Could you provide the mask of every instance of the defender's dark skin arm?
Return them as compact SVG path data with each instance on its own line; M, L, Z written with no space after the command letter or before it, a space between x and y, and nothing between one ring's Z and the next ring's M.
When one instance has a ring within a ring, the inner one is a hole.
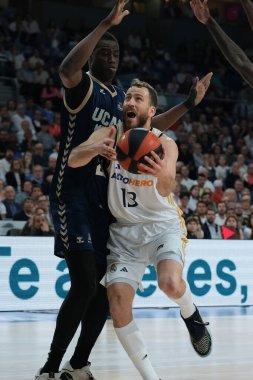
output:
M194 107L200 103L204 97L206 92L209 87L211 78L214 73L210 72L201 79L200 80L197 76L194 80L194 82L186 101L177 105L169 110L159 115L155 116L152 120L152 126L158 129L163 131L170 128L177 121L187 112L188 112L190 108Z
M216 43L225 57L231 65L242 77L252 88L253 86L253 64L246 55L243 51L235 42L231 40L218 24L211 16L207 4L207 0L202 1L200 0L192 0L190 4L197 19L206 26L214 39Z
M118 0L109 15L103 20L102 20L94 30L74 47L65 58L61 64L59 70L59 72L63 85L68 88L72 88L79 84L82 78L82 69L88 61L94 49L98 42L104 34L107 31L113 26L118 25L122 20L125 16L129 14L129 11L124 9L125 5L127 4L128 0Z
M251 0L240 0L240 2L246 14L250 25L253 32L253 4Z

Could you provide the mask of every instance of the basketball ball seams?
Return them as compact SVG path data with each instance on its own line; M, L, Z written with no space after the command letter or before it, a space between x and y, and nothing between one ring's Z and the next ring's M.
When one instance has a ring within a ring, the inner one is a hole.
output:
M160 138L153 132L149 130L142 128L133 128L133 129L126 131L124 135L119 140L116 146L117 159L120 165L126 170L134 174L139 174L139 167L140 163L148 165L147 161L145 160L145 156L147 156L154 160L154 159L150 151L154 151L161 159L163 155L163 150Z
M139 145L139 148L136 153L133 157L134 160L139 161L143 156L148 155L151 151L155 151L161 144L161 142L159 138L152 132L147 130L148 133Z

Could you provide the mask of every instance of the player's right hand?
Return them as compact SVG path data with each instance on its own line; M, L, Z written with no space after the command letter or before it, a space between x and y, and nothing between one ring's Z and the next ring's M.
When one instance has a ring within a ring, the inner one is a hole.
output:
M209 0L203 0L205 1L199 0L191 0L190 3L190 5L192 9L194 14L199 21L204 24L207 24L209 20L211 17L207 2Z
M109 160L116 160L116 152L114 148L113 147L115 144L115 139L116 131L115 127L111 126L109 127L108 128L108 135L109 136L105 137L98 142L96 144L94 147L98 155L102 156L108 159Z
M124 9L129 0L117 0L117 1L114 7L106 19L110 24L112 26L114 26L120 24L124 17L128 15L130 13L128 10Z

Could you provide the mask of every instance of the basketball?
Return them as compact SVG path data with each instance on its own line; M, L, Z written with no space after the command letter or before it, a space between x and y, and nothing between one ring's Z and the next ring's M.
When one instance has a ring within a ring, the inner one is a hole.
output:
M139 164L142 163L148 165L147 161L143 157L147 156L153 159L150 151L154 151L161 159L163 155L163 151L161 141L153 132L148 130L144 128L135 128L129 130L122 136L118 142L116 147L117 159L119 163L123 168L129 172L134 174L138 174Z

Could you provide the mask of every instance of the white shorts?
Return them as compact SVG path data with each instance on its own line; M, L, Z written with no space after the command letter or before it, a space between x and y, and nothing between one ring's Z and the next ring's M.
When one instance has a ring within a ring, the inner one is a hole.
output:
M186 231L182 222L173 220L167 222L151 223L131 225L122 225L118 223L113 223L110 227L110 239L108 243L108 247L111 251L107 259L107 271L102 283L107 286L115 282L124 282L128 283L136 289L139 287L147 265L152 265L156 267L159 262L166 259L178 261L183 267L185 258L185 249L187 242Z

